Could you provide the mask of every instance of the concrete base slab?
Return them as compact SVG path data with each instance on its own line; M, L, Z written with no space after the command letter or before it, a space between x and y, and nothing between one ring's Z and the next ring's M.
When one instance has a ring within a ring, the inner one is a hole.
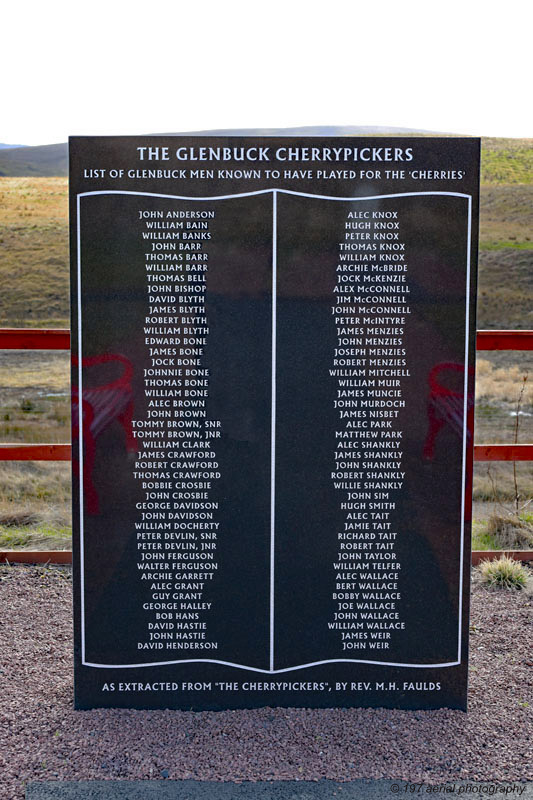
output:
M533 782L489 783L459 782L434 786L387 780L366 780L362 779L343 783L327 780L316 782L292 781L247 782L241 783L186 780L180 781L167 780L147 781L80 781L33 782L28 784L26 791L26 800L334 800L391 800L395 797L399 798L430 797L464 798L468 800L491 797L500 798L520 798L524 800L533 800Z

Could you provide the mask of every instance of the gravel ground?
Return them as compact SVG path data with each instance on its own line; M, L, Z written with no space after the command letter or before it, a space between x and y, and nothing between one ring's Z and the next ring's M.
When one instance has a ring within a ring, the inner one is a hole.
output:
M107 710L73 711L70 571L66 568L17 567L0 566L0 799L23 800L25 783L30 780L150 779L251 780L394 778L429 784L460 780L533 780L533 598L522 593L490 591L475 582L473 590L469 713L448 710L410 711L376 709L326 710L274 709L210 712Z

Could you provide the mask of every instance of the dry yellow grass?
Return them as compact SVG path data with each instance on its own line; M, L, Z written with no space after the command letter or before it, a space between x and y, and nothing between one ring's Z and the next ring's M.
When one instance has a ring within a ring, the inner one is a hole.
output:
M7 390L16 390L19 397L23 395L25 391L31 391L34 387L46 392L54 392L69 393L70 370L70 353L59 351L6 351L1 353L0 364L0 400L2 400L2 394Z
M501 185L483 187L480 198L480 222L481 244L482 248L497 246L504 241L509 246L521 246L533 248L533 185Z
M515 492L512 462L475 462L474 467L473 500L493 503L498 502L508 504L511 509L515 499ZM533 462L517 462L516 470L518 490L522 504L532 497L533 477Z
M68 222L67 178L1 178L0 183L0 280L2 288L0 295L0 327L24 327L69 326Z
M487 531L489 535L495 538L499 545L499 549L508 550L525 549L530 550L533 546L533 525L528 518L521 518L518 513L504 513L501 511L494 513L488 518Z
M20 178L3 178L0 183L0 212L2 223L6 225L39 224L66 223L68 219L68 179L63 177L45 178Z
M493 561L487 560L482 561L479 567L479 573L483 582L492 587L505 589L524 590L530 588L532 574L530 570L519 562L504 555L498 559Z
M491 401L499 400L507 403L516 404L519 392L523 381L524 373L518 366L514 365L507 367L496 367L486 359L478 358L476 365L476 398L478 402L486 400ZM533 376L531 376L523 396L522 409L527 412L533 412Z
M65 352L30 352L7 351L0 353L0 442L67 442L70 438L70 417L69 354Z
M24 462L22 463L0 463L0 548L13 549L41 549L45 550L68 549L71 544L71 500L70 463L44 463Z
M16 519L22 522L27 514L30 520L38 519L46 523L61 526L70 524L70 507L71 497L70 474L70 464L65 462L56 463L46 462L30 462L10 463L0 462L0 524Z

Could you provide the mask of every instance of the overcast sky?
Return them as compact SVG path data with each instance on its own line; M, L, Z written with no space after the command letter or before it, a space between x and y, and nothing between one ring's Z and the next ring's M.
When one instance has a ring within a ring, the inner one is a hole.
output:
M71 134L135 134L238 127L279 127L309 125L379 125L488 136L532 137L531 66L532 3L511 1L495 4L470 0L438 2L359 0L290 0L265 2L153 0L123 2L95 0L65 3L41 2L7 3L2 9L0 143L42 144L63 141Z

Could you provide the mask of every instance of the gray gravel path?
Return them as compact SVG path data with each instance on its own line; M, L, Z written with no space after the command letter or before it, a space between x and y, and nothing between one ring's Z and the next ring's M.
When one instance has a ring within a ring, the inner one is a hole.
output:
M198 713L174 711L93 710L73 712L72 699L71 583L68 570L20 566L0 567L0 800L22 800L27 781L138 779L185 779L218 781L299 780L316 781L326 778L341 782L361 778L394 778L434 785L448 781L533 780L533 600L522 593L494 592L474 584L472 609L471 670L468 713L444 709L424 712L377 709L324 710L272 709Z

